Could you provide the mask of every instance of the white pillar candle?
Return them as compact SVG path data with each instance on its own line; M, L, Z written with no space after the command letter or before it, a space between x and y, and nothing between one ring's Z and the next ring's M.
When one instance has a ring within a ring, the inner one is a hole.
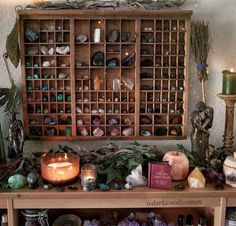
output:
M101 32L100 28L95 28L94 33L94 41L95 43L99 43L100 41Z

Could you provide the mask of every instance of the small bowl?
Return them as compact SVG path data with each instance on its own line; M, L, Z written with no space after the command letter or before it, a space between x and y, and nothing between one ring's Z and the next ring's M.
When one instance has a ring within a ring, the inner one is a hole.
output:
M62 215L55 220L52 226L62 226L66 225L75 226L81 226L82 221L81 221L80 217L77 216L72 214L64 214L66 215Z

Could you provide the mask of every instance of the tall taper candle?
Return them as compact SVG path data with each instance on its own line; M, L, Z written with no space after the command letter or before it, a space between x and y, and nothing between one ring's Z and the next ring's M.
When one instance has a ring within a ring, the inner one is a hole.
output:
M222 73L223 73L223 84L222 93L225 94L236 94L236 72L232 72L228 70L224 70Z

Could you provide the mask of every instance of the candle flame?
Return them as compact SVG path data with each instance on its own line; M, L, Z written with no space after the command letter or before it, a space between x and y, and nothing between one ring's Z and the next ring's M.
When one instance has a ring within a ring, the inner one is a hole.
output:
M230 68L230 72L234 72L234 68Z
M67 153L66 152L64 157L66 161L68 158Z

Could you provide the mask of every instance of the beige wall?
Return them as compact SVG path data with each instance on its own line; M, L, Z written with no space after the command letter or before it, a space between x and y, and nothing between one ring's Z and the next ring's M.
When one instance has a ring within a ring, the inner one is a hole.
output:
M222 70L233 68L236 70L236 22L235 18L236 12L236 0L186 0L186 3L180 8L193 10L193 19L199 19L209 21L211 32L211 50L208 61L209 69L209 79L206 84L207 96L207 103L214 108L215 112L214 123L211 132L210 143L216 146L221 146L222 144L224 128L224 114L225 110L223 101L216 97L216 94L221 92L222 84ZM14 24L15 18L15 6L18 4L25 4L30 3L30 0L0 0L0 55L5 51L5 41ZM190 67L190 96L189 103L191 112L196 102L200 100L200 87L196 76L195 63L191 56ZM152 144L156 144L162 148L167 150L176 148L176 143L181 143L187 147L191 147L190 139L182 141L151 141L145 143ZM35 148L40 149L46 147L50 148L56 146L57 142L46 142L26 141L25 150L29 151ZM9 83L5 66L2 57L0 57L0 86L9 86ZM65 143L72 146L80 145L89 149L94 148L107 142L85 142L76 141ZM19 67L17 70L11 65L11 70L18 86L21 87L21 77ZM7 118L1 112L0 121L2 125L4 134L6 137L7 131ZM130 142L118 141L114 143L122 145L129 143ZM189 126L189 131L191 131L191 126ZM236 133L236 124L234 132Z

